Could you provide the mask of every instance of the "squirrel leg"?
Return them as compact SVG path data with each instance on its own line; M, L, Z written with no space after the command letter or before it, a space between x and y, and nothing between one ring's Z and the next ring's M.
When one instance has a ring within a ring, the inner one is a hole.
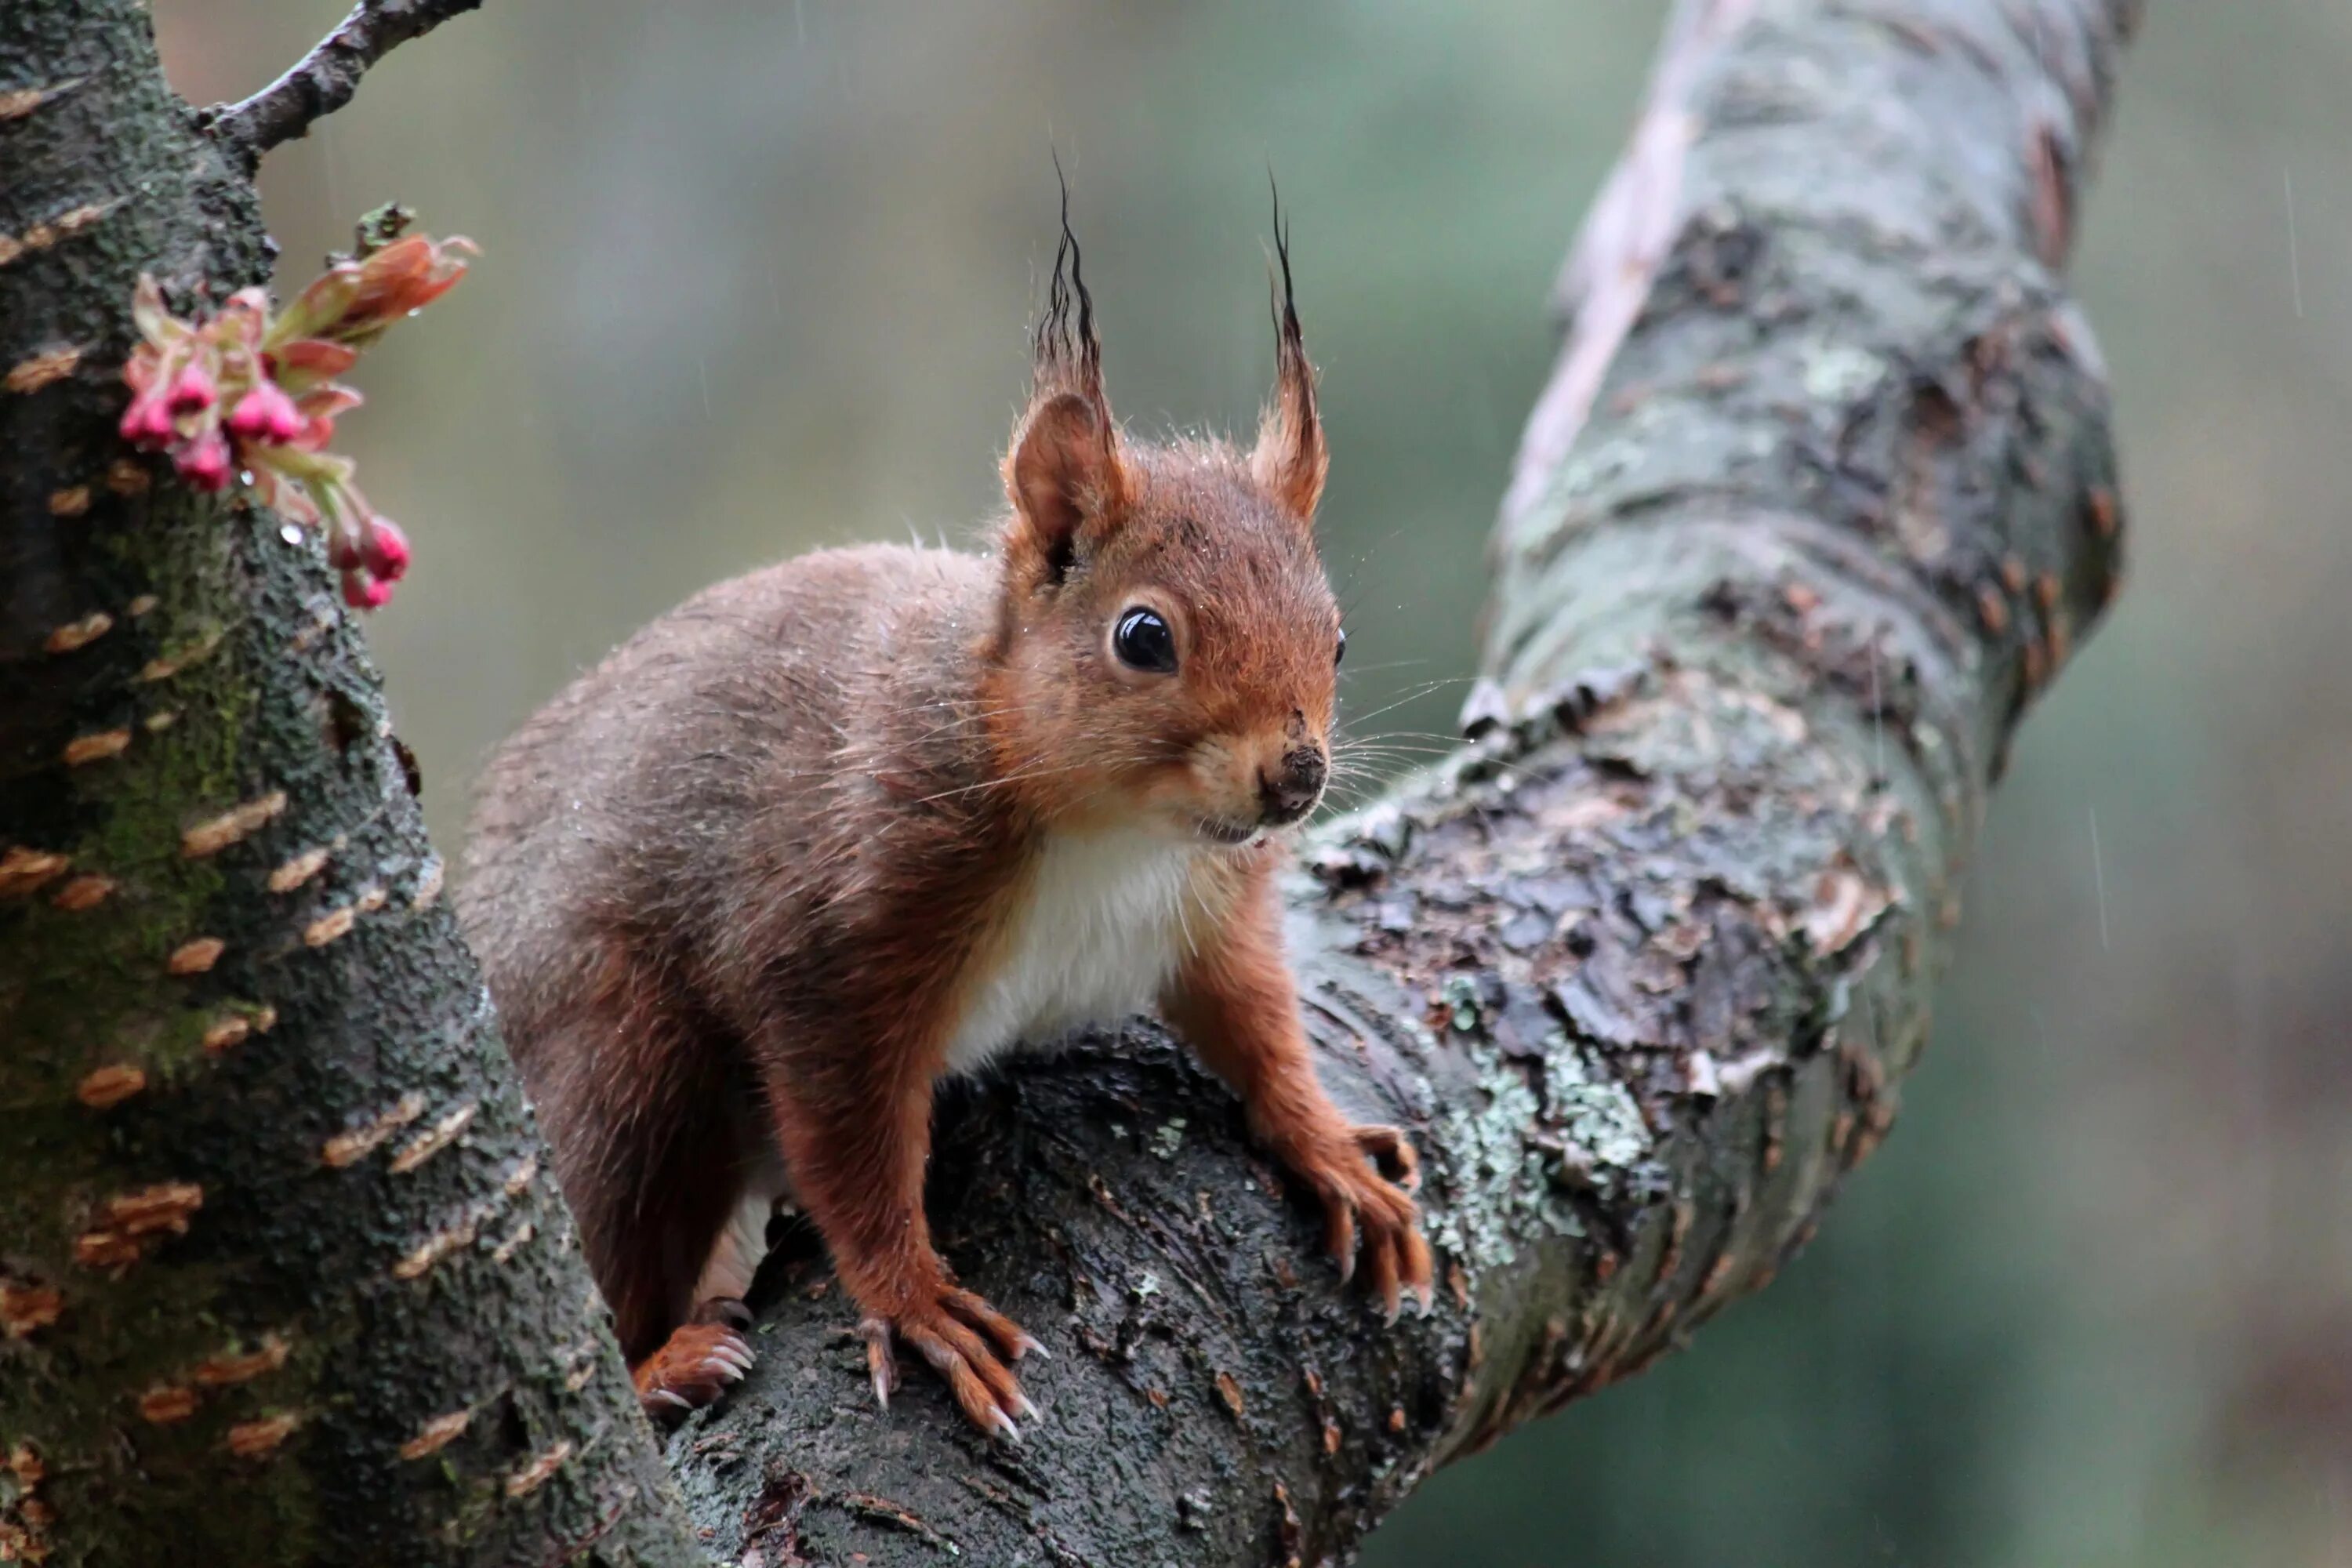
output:
M795 1195L824 1237L844 1287L866 1312L857 1331L866 1346L869 1373L877 1397L886 1405L898 1378L894 1345L908 1345L943 1377L962 1414L982 1430L1018 1441L1016 1418L1037 1414L1009 1367L1036 1342L977 1295L958 1288L931 1244L923 1206L923 1180L929 1150L930 1082L920 1074L868 1070L814 1085L770 1080L769 1092ZM908 1059L877 1044L871 1051L845 1054L866 1065Z
M1410 1193L1418 1184L1418 1159L1409 1140L1394 1127L1349 1124L1320 1084L1300 1018L1295 983L1282 954L1273 879L1262 873L1243 891L1225 923L1184 963L1162 1000L1162 1011L1206 1066L1228 1082L1244 1100L1253 1131L1261 1142L1313 1191L1325 1208L1327 1246L1348 1279L1360 1260L1392 1322L1408 1290L1425 1312L1433 1300L1433 1263Z

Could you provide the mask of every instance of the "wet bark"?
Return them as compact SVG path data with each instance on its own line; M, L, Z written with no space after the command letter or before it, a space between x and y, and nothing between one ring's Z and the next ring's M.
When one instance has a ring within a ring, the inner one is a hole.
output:
M151 270L184 303L267 278L271 256L241 149L217 144L163 81L143 8L132 0L13 0L0 10L0 1560L77 1563L525 1563L570 1559L677 1564L699 1560L677 1515L502 1049L385 721L378 679L314 540L244 504L192 494L115 440L133 279Z
M1410 1125L1429 1166L1424 1197L1444 1283L1434 1315L1388 1328L1317 1253L1317 1219L1249 1150L1232 1101L1146 1027L961 1097L946 1109L930 1211L952 1264L1055 1352L1024 1380L1045 1411L1017 1450L982 1442L918 1379L879 1414L814 1258L770 1269L753 1377L670 1443L693 1515L730 1559L751 1563L1300 1564L1339 1560L1430 1469L1644 1365L1787 1260L1843 1178L1886 1133L1958 918L1961 868L2012 727L2116 590L2119 518L2102 372L2057 275L2132 6L2102 0L1679 5L1643 121L1561 279L1570 327L1557 376L1534 414L1494 543L1497 579L1471 746L1314 840L1291 894L1294 948L1327 1079L1360 1115Z
M764 1270L753 1377L670 1439L669 1458L709 1549L740 1563L1253 1563L1339 1560L1428 1470L1643 1364L1778 1268L1888 1125L1958 915L1959 875L2011 727L2115 592L2120 520L2100 368L2057 279L2132 5L2126 0L1684 0L1637 135L1561 281L1570 331L1504 506L1486 667L1463 752L1313 840L1292 888L1294 948L1328 1079L1359 1114L1413 1128L1444 1283L1435 1313L1390 1327L1318 1258L1317 1219L1249 1149L1232 1100L1143 1026L944 1103L931 1215L951 1261L1055 1353L1024 1375L1045 1412L1019 1450L983 1445L919 1374L882 1415L806 1237ZM267 517L183 495L112 443L131 279L142 268L225 292L267 262L250 188L163 87L130 0L17 0L0 31L0 1540L59 1561L534 1561L599 1531L607 1561L682 1560L610 1351L531 1137L384 729L375 679L318 554Z

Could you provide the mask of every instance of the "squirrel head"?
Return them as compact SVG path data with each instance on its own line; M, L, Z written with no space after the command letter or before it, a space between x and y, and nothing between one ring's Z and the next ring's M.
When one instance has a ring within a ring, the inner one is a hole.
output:
M1213 440L1132 441L1119 431L1104 392L1092 309L1069 224L1065 189L1063 230L1046 309L1035 332L1032 393L1002 465L1011 512L1002 530L1000 609L991 649L987 716L1001 777L1036 815L1048 820L1146 820L1209 843L1239 846L1302 820L1320 799L1328 773L1337 666L1346 640L1313 534L1328 459L1293 299L1286 235L1276 206L1276 386L1251 449Z

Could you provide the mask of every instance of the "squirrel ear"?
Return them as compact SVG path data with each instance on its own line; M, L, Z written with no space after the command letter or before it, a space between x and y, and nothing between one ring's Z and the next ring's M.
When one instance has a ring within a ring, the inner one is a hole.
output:
M1312 522L1323 489L1329 459L1317 408L1314 369L1307 357L1294 300L1286 230L1276 199L1276 240L1278 277L1272 280L1277 354L1275 397L1265 412L1250 463L1253 480L1292 517L1303 523Z
M1026 581L1039 584L1061 581L1073 559L1079 530L1088 520L1108 518L1126 504L1126 484L1107 406L1077 392L1045 393L1034 400L1015 435L1003 467L1006 490L1015 512L1006 536L1006 551Z

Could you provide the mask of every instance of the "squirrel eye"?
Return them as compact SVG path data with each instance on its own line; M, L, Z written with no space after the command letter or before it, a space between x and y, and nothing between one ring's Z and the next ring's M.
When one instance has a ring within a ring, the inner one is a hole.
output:
M1113 648L1121 662L1136 669L1162 673L1174 673L1178 663L1172 633L1166 621L1157 612L1139 606L1126 609L1118 619L1113 637Z
M1334 656L1334 663L1335 668L1343 661L1348 644L1348 635L1343 627L1339 631Z

